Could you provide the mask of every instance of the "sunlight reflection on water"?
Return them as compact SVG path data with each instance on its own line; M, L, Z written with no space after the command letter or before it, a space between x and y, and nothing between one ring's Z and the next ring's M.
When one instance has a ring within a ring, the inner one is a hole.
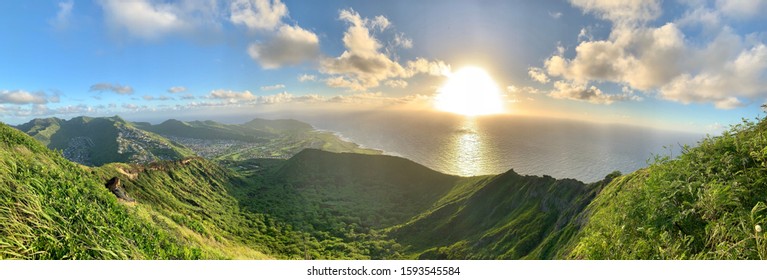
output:
M457 171L458 175L465 176L471 176L490 173L484 167L485 150L484 150L481 136L477 129L476 121L472 118L467 118L454 137L453 146L454 146L453 153L454 160L452 161L454 165L453 170Z

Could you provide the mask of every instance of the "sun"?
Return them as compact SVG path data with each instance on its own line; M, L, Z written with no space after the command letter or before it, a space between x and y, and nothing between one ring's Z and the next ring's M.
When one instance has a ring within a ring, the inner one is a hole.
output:
M471 66L465 67L449 75L446 83L438 90L438 94L435 99L435 108L438 110L469 116L499 114L505 112L500 88L484 69L477 67Z

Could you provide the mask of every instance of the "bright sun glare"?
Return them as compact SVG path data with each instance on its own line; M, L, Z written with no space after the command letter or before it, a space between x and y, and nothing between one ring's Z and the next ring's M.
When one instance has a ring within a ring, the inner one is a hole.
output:
M503 102L500 89L495 82L486 71L478 67L465 67L451 74L447 82L439 89L439 93L435 99L435 108L439 110L469 116L496 114L503 113L504 109Z

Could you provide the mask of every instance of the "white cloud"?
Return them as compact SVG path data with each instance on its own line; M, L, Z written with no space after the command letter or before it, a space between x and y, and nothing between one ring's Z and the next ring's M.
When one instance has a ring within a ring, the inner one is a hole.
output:
M407 62L405 67L392 59L390 55L380 52L381 45L378 39L373 36L370 31L371 24L369 19L363 18L353 10L342 10L339 14L339 19L347 22L349 26L343 37L343 42L346 49L339 57L324 59L320 62L320 72L333 75L325 81L327 85L333 87L342 87L357 91L363 91L372 87L378 87L382 81L394 78L408 78L420 73L439 75L443 74L445 69L449 70L449 66L440 61L431 61L421 58Z
M58 11L55 18L49 20L49 24L55 28L61 30L65 29L69 27L73 8L74 4L73 0L69 0L67 1L63 1L58 3Z
M119 84L103 83L98 83L91 86L89 90L89 91L94 92L103 92L108 91L116 93L122 95L128 95L133 94L134 91L132 87L128 86L123 86Z
M639 100L639 97L627 93L617 94L605 94L598 88L594 86L589 86L582 84L572 83L561 81L554 82L554 89L549 94L549 96L559 99L567 99L585 101L596 104L610 104L618 101L635 100Z
M586 12L594 13L602 18L616 23L625 24L629 24L645 22L655 19L661 14L660 0L569 0L573 5L582 9Z
M335 76L329 78L325 80L327 86L337 88L347 88L356 91L363 91L368 87L361 85L357 80L350 80L342 76Z
M377 29L380 31L382 31L389 27L391 23L390 22L387 18L381 15L377 15L374 19L370 21L370 27L373 29Z
M555 19L559 19L564 14L561 12L549 12L549 16Z
M180 97L182 98L180 99L185 100L193 100L197 98L194 95L190 94L186 94Z
M232 101L242 101L244 100L249 101L256 100L257 96L253 95L250 91L245 91L239 92L230 90L218 89L210 92L208 96L209 99L224 99Z
M32 93L22 90L0 90L0 104L46 104L50 102L59 102L59 95L53 95L49 96L43 92L36 92Z
M287 65L293 65L315 59L319 56L319 40L316 34L296 26L283 25L278 30L275 36L268 41L263 43L254 43L249 46L248 53L252 58L260 63L264 68L269 69L277 68Z
M528 70L528 75L534 80L540 83L545 84L549 82L550 80L548 76L546 74L543 69L536 67L529 67Z
M413 47L413 42L411 38L406 37L404 33L396 33L394 39L394 46L396 46L401 47L405 49L409 49Z
M613 22L612 30L607 39L595 40L589 36L587 29L582 29L574 57L568 58L561 52L548 58L544 64L547 74L573 83L584 84L591 82L612 82L638 90L657 94L659 98L682 103L711 103L721 109L729 109L767 98L767 48L763 40L751 35L739 35L724 20L739 11L745 12L746 8L757 9L766 1L747 3L737 1L731 2L717 1L714 8L711 3L705 2L689 5L679 18L658 26L652 26L646 21L657 17L654 7L656 3L649 1L640 4L633 1L620 1L610 4L599 1L572 1L588 12L593 12ZM626 20L618 16L631 9L642 10L637 18ZM690 35L683 33L682 29L699 28L704 32Z
M301 82L314 81L318 78L315 75L303 74L299 76L298 79Z
M394 79L396 80L388 80L384 83L389 87L394 88L404 88L408 86L408 85L407 81L399 79Z
M282 24L282 18L288 15L288 10L286 5L279 0L234 0L230 6L230 20L233 24L245 26L251 30L271 30Z
M131 35L146 39L154 39L166 34L178 31L185 27L187 23L182 20L178 14L177 8L170 4L160 3L154 3L147 0L134 0L130 1L112 0L103 0L98 2L102 5L107 22L115 28L126 30Z
M717 10L722 12L725 16L742 19L745 18L754 18L758 16L763 16L767 10L767 0L716 0L716 6Z
M166 91L169 93L178 93L187 91L187 88L182 86L173 86Z
M201 39L206 40L210 38L208 31L217 32L221 26L220 22L223 15L223 8L218 0L186 0L174 1L152 0L96 0L103 12L105 22L113 31L117 33L116 38L133 37L146 40L155 40L165 36L177 34L188 35L198 34Z
M278 89L282 89L286 87L285 86L284 84L276 84L274 85L266 86L262 86L260 89L263 91L269 91Z
M293 96L287 92L283 92L278 94L273 95L261 96L259 97L257 102L260 104L270 104L287 103L292 101L293 100Z
M594 39L590 32L588 28L584 27L583 29L582 27L578 35L578 41L591 41ZM560 54L564 52L559 52Z

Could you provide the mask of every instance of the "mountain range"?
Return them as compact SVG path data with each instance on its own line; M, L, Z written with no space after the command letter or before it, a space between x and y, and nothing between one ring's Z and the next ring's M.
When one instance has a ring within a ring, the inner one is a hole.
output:
M118 117L100 118L79 117L68 121L57 119L38 119L16 127L0 125L0 258L39 259L619 259L764 259L767 255L762 228L767 220L767 137L767 122L743 122L719 136L702 139L696 147L686 147L678 158L656 157L648 167L626 175L615 172L594 183L540 176L521 175L512 170L496 175L461 177L439 173L407 159L380 154L293 120L255 120L241 125L170 120L157 125L127 122Z

